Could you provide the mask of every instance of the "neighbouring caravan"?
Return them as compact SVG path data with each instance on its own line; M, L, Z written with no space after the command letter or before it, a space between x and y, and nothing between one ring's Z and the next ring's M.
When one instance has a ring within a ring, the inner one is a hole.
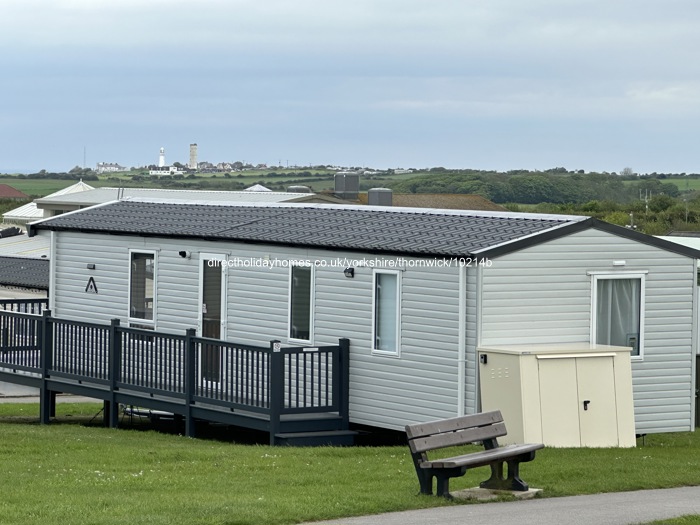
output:
M58 319L105 323L118 318L123 325L177 334L194 327L201 336L262 346L272 340L307 348L337 343L339 337L350 340L349 418L354 423L399 430L408 424L480 411L478 348L511 345L542 345L584 343L630 347L636 434L694 429L695 359L697 344L697 266L699 251L587 217L323 204L213 204L126 199L50 218L31 225L31 234L51 237L50 311Z

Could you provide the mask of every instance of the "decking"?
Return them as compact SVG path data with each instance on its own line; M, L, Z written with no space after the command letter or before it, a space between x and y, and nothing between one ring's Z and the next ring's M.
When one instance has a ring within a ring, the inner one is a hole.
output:
M349 340L340 338L338 345L310 347L283 347L279 341L271 341L266 348L198 337L191 328L181 335L124 327L115 319L108 325L72 321L55 318L40 305L0 304L0 380L40 388L40 421L47 424L53 414L56 393L69 393L104 400L106 425L118 427L120 405L135 406L172 413L184 419L186 435L195 437L196 421L203 420L269 432L270 444L351 444L353 434L348 427Z

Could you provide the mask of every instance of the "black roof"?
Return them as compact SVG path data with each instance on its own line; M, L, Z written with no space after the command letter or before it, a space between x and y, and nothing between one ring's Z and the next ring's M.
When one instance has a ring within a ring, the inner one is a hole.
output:
M49 290L49 267L50 263L48 259L37 259L17 257L4 257L0 256L0 285L7 286L13 286L36 289Z
M344 206L340 205L271 203L252 205L215 205L180 201L160 202L127 199L57 216L30 225L30 236L37 230L74 231L159 237L188 238L338 249L366 252L423 256L462 257L471 255L494 256L587 228L596 227L694 257L700 257L700 252L583 216L525 214L521 213L441 210L371 206Z

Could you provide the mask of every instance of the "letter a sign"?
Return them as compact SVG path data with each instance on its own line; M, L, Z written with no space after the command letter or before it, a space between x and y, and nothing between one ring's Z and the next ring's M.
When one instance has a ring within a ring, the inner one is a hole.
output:
M98 290L95 281L93 277L90 277L85 289L86 294L87 293L92 293L97 294Z

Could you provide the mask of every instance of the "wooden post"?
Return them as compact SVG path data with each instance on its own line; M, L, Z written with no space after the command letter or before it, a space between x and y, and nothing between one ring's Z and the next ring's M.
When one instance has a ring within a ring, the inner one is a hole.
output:
M44 310L39 327L40 343L41 376L40 397L40 422L43 424L49 424L52 411L52 399L55 403L55 398L52 394L47 385L47 378L49 377L52 364L53 338L53 328L51 322L51 314L50 310Z
M284 399L284 364L283 355L280 341L274 340L270 342L270 359L269 363L270 369L268 376L268 386L269 414L270 420L269 424L270 440L270 445L276 445L276 440L275 436L279 433L281 426L280 422Z
M110 324L109 333L109 363L108 368L109 386L110 390L109 395L109 400L105 401L104 406L104 424L110 428L116 428L118 424L119 413L116 398L117 384L120 380L121 364L122 338L122 334L120 330L120 319L112 319Z
M339 409L342 420L343 430L349 429L349 393L350 371L350 362L349 358L350 340L342 337L339 341L339 360L341 384L339 390L340 399L339 402Z
M195 422L192 416L192 406L194 403L194 396L196 389L196 354L197 347L194 338L197 335L195 329L191 328L186 330L186 337L184 345L185 358L185 435L188 437L195 437Z

